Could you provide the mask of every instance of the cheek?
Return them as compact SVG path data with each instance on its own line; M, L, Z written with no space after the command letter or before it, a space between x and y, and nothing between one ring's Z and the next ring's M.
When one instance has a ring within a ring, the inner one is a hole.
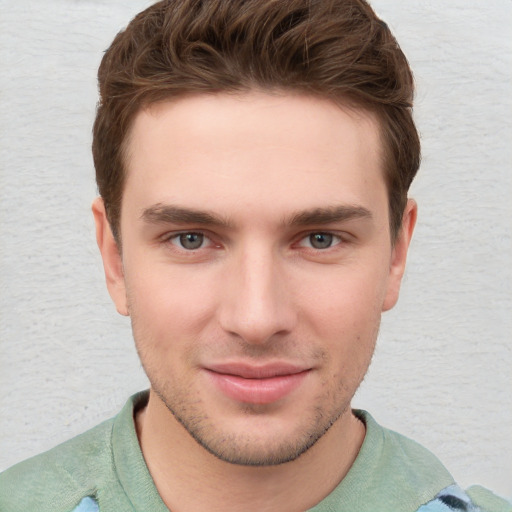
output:
M192 337L203 328L210 319L215 308L216 287L212 283L212 279L202 273L196 271L192 268L178 269L165 265L154 264L145 268L141 265L136 267L136 273L126 268L125 275L129 311L133 322L135 319L139 329L144 329L154 342L164 341L172 337L178 340Z
M342 330L353 331L358 327L363 327L366 322L378 321L386 292L387 280L386 272L380 268L372 268L361 263L360 265L336 269L328 273L324 276L312 275L309 283L304 286L304 292L300 295L303 300L303 308L306 315L308 311L321 320L321 324L327 328L334 327ZM303 281L307 280L308 276L303 276Z
M324 286L311 288L315 292L304 295L304 301L301 307L303 321L306 328L312 332L314 338L328 345L327 352L334 358L333 366L346 375L354 372L358 374L366 369L374 349L380 323L382 305L385 293L385 279L370 273L367 266L361 273L353 269L349 272L341 272L324 281Z

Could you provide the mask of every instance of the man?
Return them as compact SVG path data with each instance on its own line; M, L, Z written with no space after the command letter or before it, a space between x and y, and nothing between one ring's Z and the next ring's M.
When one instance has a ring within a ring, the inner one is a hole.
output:
M93 152L101 197L93 203L98 243L103 259L108 289L119 313L130 316L137 349L151 384L151 391L134 396L117 417L49 452L10 469L0 478L0 510L117 510L353 510L414 511L508 509L506 504L478 487L464 493L434 456L413 442L377 425L368 413L351 410L350 402L367 370L374 348L381 314L395 305L416 218L416 205L406 194L419 165L419 141L411 116L413 81L407 62L388 29L363 1L173 1L160 2L137 16L106 53L99 71L100 103L94 129Z

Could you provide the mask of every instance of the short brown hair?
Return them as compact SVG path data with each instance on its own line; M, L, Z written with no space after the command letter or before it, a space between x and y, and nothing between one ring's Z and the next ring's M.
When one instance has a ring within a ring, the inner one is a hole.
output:
M162 0L138 14L123 32L118 34L102 59L98 74L100 97L93 132L93 153L97 182L114 236L120 241L119 226L124 179L124 144L136 112L152 103L186 94L245 91L253 88L287 90L325 97L337 102L348 102L375 113L380 121L384 153L384 170L389 199L390 228L393 241L399 231L409 188L420 164L420 142L412 117L414 86L412 74L407 61L387 25L379 19L365 0Z

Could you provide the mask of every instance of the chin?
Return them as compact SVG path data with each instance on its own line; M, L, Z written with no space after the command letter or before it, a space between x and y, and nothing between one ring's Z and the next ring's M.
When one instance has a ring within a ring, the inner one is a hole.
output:
M200 400L193 404L189 402L187 407L180 407L180 402L167 400L157 392L160 398L172 415L198 444L218 459L231 464L256 467L281 465L296 460L315 445L348 408L348 405L337 409L327 416L319 406L309 413L305 411L292 413L286 420L278 418L275 410L269 413L269 406L248 405L239 411L239 420L226 416L217 419L205 412ZM290 424L295 418L301 418L300 424Z

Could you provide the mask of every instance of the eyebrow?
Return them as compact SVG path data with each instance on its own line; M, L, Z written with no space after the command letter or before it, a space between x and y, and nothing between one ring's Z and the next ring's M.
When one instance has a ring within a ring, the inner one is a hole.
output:
M361 206L342 205L340 206L336 206L324 208L317 208L300 212L293 216L289 223L291 226L312 225L320 225L347 221L355 219L372 219L372 213L367 209Z
M232 227L232 223L228 220L208 211L199 210L158 203L143 210L141 217L145 222L152 224L190 224L214 226L228 228ZM341 205L342 206L324 207L315 208L310 210L301 211L291 216L286 223L291 226L322 225L362 218L372 219L372 215L369 210L361 206Z
M230 227L231 223L215 214L205 211L158 203L143 210L141 217L145 222L152 224L168 223L177 224L191 224Z

